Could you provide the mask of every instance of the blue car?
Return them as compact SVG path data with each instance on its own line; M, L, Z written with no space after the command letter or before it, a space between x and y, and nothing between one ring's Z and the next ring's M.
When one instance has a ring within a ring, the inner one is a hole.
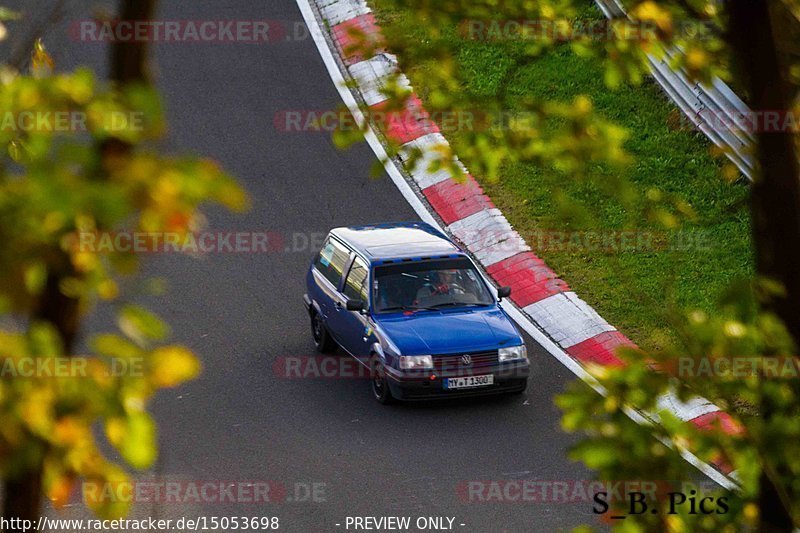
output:
M508 287L498 289L496 297L468 255L442 233L425 222L409 222L332 229L307 273L304 302L308 310L314 342L319 352L330 353L340 347L369 370L372 395L380 402L523 392L526 388L529 371L527 352L521 335L497 302L511 293Z

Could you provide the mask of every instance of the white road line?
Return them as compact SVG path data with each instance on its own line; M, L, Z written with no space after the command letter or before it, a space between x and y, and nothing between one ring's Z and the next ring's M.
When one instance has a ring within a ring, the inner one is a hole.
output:
M441 226L428 211L387 155L375 132L365 118L349 88L330 49L308 0L296 0L296 1L330 76L341 97L359 125L366 125L365 139L386 170L388 174L403 196L422 220L441 230ZM563 350L558 346L508 300L504 300L501 304L503 308L518 324L522 328L548 352L578 377L604 397L607 393L601 384ZM688 450L679 449L682 457L711 479L728 490L738 490L739 486L734 481L699 459ZM650 421L632 408L626 407L625 412L636 423L648 425ZM673 447L672 443L659 439L667 446ZM490 286L494 291L494 286L490 282Z
M429 223L435 227L439 227L435 218L431 215L389 158L373 129L366 120L354 97L350 91L336 61L333 56L321 29L307 0L296 0L303 16L330 76L340 96L360 126L366 125L365 139L379 160L383 162L384 168L405 199L420 217L424 221Z

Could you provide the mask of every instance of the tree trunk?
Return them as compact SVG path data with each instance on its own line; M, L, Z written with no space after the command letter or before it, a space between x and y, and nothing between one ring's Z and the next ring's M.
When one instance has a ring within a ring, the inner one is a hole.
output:
M792 337L796 346L800 346L800 176L792 131L767 131L762 120L761 129L756 133L757 149L756 156L760 171L753 183L751 194L752 229L756 256L756 268L759 278L773 280L780 283L785 291L783 295L772 296L764 304L764 309L773 312L782 320ZM727 37L737 64L739 76L751 95L753 112L788 112L790 105L790 95L780 63L768 6L766 0L728 0L727 7L730 23ZM760 516L759 531L766 532L793 530L791 517L772 481L762 469L759 498ZM761 407L761 414L766 422L775 410L768 399Z
M147 67L147 59L148 49L146 40L128 42L117 41L112 44L111 55L110 76L112 80L122 84L140 82L146 82L149 78ZM151 20L156 8L156 0L121 0L121 6L119 16L121 20L140 21Z
M4 533L25 533L20 522L25 519L36 525L39 515L42 489L41 482L41 468L37 468L20 479L4 481L4 497L2 515L9 527L3 529Z
M146 40L135 40L128 42L117 40L111 45L110 60L110 78L120 86L130 83L149 83L150 78L147 66L148 47ZM119 16L120 20L135 21L151 20L156 8L157 0L121 0L121 4ZM111 137L101 142L99 149L103 160L111 156L116 157L129 151L130 147L127 143L119 139Z

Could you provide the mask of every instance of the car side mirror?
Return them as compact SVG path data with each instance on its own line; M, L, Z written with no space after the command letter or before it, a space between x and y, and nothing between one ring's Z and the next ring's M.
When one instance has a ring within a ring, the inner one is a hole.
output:
M512 290L510 286L506 286L498 288L497 293L498 299L501 300L504 298L508 298L510 295Z
M346 309L349 311L363 311L365 307L363 300L359 299L348 299L346 303Z

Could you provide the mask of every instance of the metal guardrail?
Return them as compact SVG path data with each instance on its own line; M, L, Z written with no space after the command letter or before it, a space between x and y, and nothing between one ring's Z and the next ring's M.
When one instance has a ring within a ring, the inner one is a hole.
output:
M708 137L710 141L723 150L725 154L742 173L752 182L755 172L755 168L752 150L755 140L749 131L735 126L741 123L742 117L752 117L752 111L720 78L714 78L710 87L691 81L683 70L673 70L669 63L678 54L682 53L679 49L673 48L666 51L665 57L660 59L652 55L648 55L652 75L670 98L696 127ZM618 0L594 0L607 18L630 18Z

